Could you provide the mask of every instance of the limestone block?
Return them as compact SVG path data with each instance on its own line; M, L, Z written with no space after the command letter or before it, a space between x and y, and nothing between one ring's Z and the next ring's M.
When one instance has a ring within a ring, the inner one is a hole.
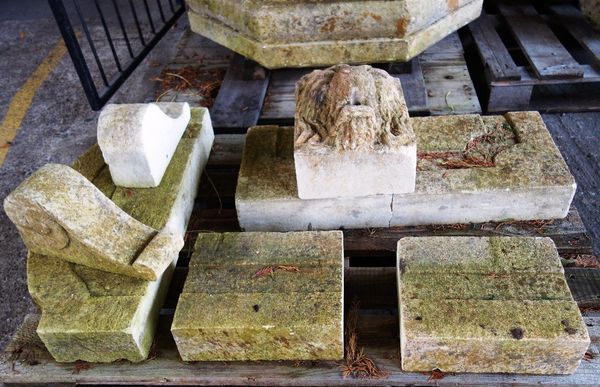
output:
M334 229L351 225L358 228L379 226L388 227L391 216L391 195L377 195L365 197L302 200L298 198L293 152L294 133L292 128L270 127L265 126L252 128L248 131L236 191L236 207L240 226L247 231L283 231L319 229L323 230Z
M562 218L566 216L575 192L575 182L539 114L535 112L520 112L497 116L480 117L476 115L412 118L412 126L417 138L418 149L416 188L414 193L390 195L376 195L348 198L303 200L298 197L293 159L293 129L284 127L258 127L250 129L247 135L236 194L236 206L241 227L247 231L290 231L294 230L381 227L412 225Z
M600 30L600 0L580 0L581 9L584 15L591 24L598 30Z
M142 188L155 187L159 185L180 140L190 120L190 109L188 103L152 103L148 104L109 104L102 111L98 120L97 137L104 159L109 166L113 182L118 186Z
M343 236L339 231L326 232L274 233L201 233L198 237L184 288L179 300L171 330L183 361L288 360L339 360L343 358Z
M9 217L17 227L23 240L29 251L42 255L57 257L75 263L105 271L151 280L157 279L171 262L172 255L178 253L183 246L183 234L175 234L167 230L159 232L138 221L123 211L82 175L70 167L56 164L48 164L37 171L14 190L4 201L4 208Z
M425 237L421 238L404 238L398 242L398 282L400 321L401 358L403 370L408 371L479 372L543 374L561 374L574 373L590 343L590 339L577 305L571 296L554 243L548 238L500 237L483 238L469 237Z
M316 70L305 76L296 85L296 100L294 156L299 198L306 199L348 197L413 192L415 187L416 161L416 138L412 128L400 81L382 70L367 66L338 65L324 70Z
M168 267L156 281L149 281L106 272L71 263L59 258L30 253L27 266L29 291L42 313L37 332L53 357L60 362L72 362L78 360L94 362L110 362L122 359L137 362L144 360L148 356L155 332L159 312L165 297L178 256L178 251L170 254ZM209 112L202 107L191 111L192 119L174 154L160 185L156 188L142 189L116 188L110 178L108 167L103 162L100 147L94 146L73 165L104 192L111 192L112 200L129 215L155 229L168 230L179 235L184 234L193 206L202 170L206 164L214 137L212 127L205 124Z
M435 43L480 16L482 0L369 0L365 1L343 0L328 1L298 0L187 0L191 29L269 68L294 67L317 67L345 63L375 63L391 61L407 61Z

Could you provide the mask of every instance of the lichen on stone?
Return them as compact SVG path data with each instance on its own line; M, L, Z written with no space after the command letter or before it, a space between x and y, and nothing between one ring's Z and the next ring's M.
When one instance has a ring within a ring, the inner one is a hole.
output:
M343 356L343 262L342 233L338 231L323 232L275 233L200 233L190 261L188 277L178 303L171 329L181 356L185 361L278 360L340 360Z
M296 84L295 147L300 148L306 145L323 145L340 150L376 150L401 147L416 142L399 80L392 77L384 71L367 65L360 66L339 65L323 70L316 70L305 76Z
M404 371L429 371L435 368L445 372L486 372L563 374L574 373L590 341L583 319L569 289L553 241L547 238L509 237L423 237L401 239L398 244L398 284L402 366Z

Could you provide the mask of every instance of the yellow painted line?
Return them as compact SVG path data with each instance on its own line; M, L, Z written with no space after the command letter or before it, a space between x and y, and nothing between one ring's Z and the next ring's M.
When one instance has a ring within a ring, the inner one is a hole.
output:
M11 100L6 114L0 125L0 166L3 164L10 147L12 141L21 125L24 118L30 107L34 97L40 87L60 62L67 51L63 41L60 40L42 62L21 87Z

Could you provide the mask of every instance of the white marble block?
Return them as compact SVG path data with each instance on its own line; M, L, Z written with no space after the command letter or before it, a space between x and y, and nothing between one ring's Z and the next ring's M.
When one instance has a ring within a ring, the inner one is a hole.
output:
M384 71L370 66L357 66L339 65L328 69L314 71L304 77L297 83L294 149L294 157L299 198L306 199L356 197L381 194L397 194L414 192L416 175L416 140L399 80L392 77Z
M188 103L151 103L149 104L112 104L105 107L99 116L97 134L98 140L104 159L109 166L112 179L117 186L137 188L158 187L181 138L190 120L190 109ZM205 119L210 119L207 113Z

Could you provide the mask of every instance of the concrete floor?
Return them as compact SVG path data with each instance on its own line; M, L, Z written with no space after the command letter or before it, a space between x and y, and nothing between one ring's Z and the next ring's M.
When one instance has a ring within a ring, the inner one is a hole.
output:
M95 129L98 113L90 110L69 58L66 54L37 92L30 108L11 146L7 157L0 169L0 201L35 169L49 162L69 164L95 141ZM45 0L1 0L0 5L0 68L2 87L0 91L0 119L4 118L11 100L31 74L59 40L59 34ZM543 115L545 120L554 136L579 184L575 202L595 241L595 252L600 255L600 131L600 113ZM0 209L0 348L4 347L10 335L22 321L23 316L34 308L26 289L25 249L14 226ZM150 78L159 72L161 67L153 64L166 64L174 54L175 43L179 38L183 27L180 22L180 27L170 33L142 64L114 98L112 102L137 102L147 100L154 90ZM90 1L78 0L82 7L89 6Z

